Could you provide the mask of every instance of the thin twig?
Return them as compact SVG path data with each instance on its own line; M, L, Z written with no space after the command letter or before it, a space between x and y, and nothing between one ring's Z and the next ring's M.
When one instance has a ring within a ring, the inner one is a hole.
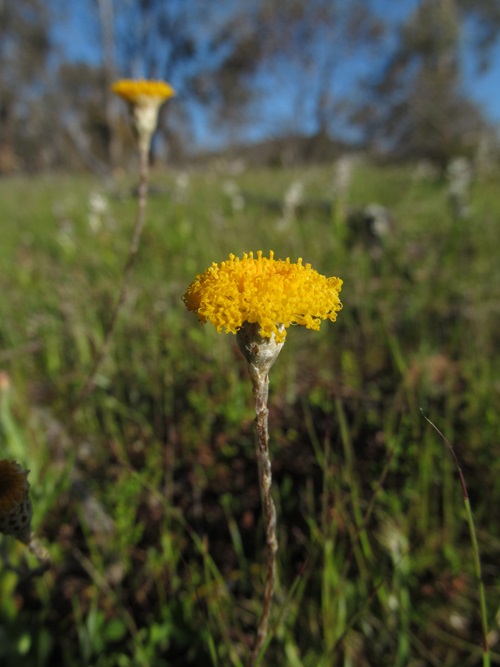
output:
M453 446L450 442L434 423L421 411L424 418L440 436L447 446L451 454L460 479L471 540L475 571L478 589L480 604L480 611L482 631L483 657L483 667L490 667L490 654L489 650L486 601L477 537L467 488L464 476L457 456Z

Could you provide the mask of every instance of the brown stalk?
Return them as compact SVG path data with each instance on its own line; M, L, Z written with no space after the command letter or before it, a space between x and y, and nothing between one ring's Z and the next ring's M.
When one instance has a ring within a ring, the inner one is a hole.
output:
M144 227L149 177L149 150L141 145L140 150L138 199L136 219L126 262L123 270L119 294L106 329L103 342L84 383L78 394L71 415L75 415L78 410L94 389L96 376L108 353L112 337L120 314L126 302L129 292L130 275L135 264L139 248L140 241Z
M260 651L267 637L271 605L274 588L276 565L276 555L278 547L276 535L276 512L271 493L272 474L269 453L268 412L268 395L269 379L268 374L259 371L249 364L251 375L256 414L255 424L256 434L256 451L258 466L260 491L265 527L267 555L266 578L261 616L253 648L246 667L254 667Z

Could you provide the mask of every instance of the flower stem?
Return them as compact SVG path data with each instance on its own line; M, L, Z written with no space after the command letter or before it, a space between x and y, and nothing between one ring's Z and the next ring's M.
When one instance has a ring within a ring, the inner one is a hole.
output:
M253 667L256 663L257 657L267 637L271 603L274 590L276 563L276 554L278 547L276 535L276 512L271 493L272 473L269 455L268 410L268 396L269 378L267 372L260 371L250 364L249 365L251 375L256 414L255 426L256 432L256 452L258 465L260 492L265 526L267 555L266 579L261 617L257 631L254 645L246 667Z
M149 172L149 149L141 145L139 152L139 177L138 198L136 219L126 262L122 274L120 290L113 310L105 332L104 340L84 383L78 394L71 414L74 415L93 390L98 372L108 353L112 337L121 311L128 297L130 276L135 263L145 222L145 212L148 192Z

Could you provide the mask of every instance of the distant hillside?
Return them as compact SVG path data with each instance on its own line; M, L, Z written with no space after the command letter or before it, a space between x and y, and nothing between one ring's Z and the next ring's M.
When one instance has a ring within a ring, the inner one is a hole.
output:
M342 155L363 150L361 146L335 140L323 134L314 136L292 135L277 137L250 144L233 146L227 148L220 151L201 153L192 156L189 160L198 163L210 162L216 159L221 159L232 161L240 159L244 161L247 166L287 166L329 162L336 160Z

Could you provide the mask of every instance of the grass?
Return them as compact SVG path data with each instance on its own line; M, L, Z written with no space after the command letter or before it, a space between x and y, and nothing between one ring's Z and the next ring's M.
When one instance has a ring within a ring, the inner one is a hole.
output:
M395 665L400 667L482 665L480 609L474 562L457 470L438 434L429 426L421 411L453 442L466 480L481 553L493 664L500 664L497 622L500 537L496 509L500 504L499 393L500 272L497 243L500 210L493 176L474 183L470 220L452 219L444 182L414 180L411 168L377 167L361 162L355 165L347 205L358 208L374 201L391 209L395 227L377 257L357 239L339 240L328 207L314 205L331 199L334 167L249 171L236 176L212 169L189 173L187 185L174 172L154 173L145 231L131 282L131 295L118 323L108 357L82 410L72 418L70 410L102 341L127 252L135 214L131 180L124 179L113 194L88 177L64 175L0 180L3 215L0 257L0 367L11 384L1 395L0 457L14 457L30 469L35 528L52 555L53 567L41 577L0 570L0 662L21 667L137 667L239 666L245 663L259 616L265 564L264 544L253 440L253 404L248 377L232 336L220 335L185 311L180 297L195 274L232 253L274 249L277 257L302 257L322 273L343 277L343 310L335 324L324 323L319 333L293 328L270 377L270 440L278 521L278 587L271 619L271 638L262 664L307 667ZM306 202L295 219L282 222L278 204L294 179L303 182ZM4 540L10 564L35 568L36 562L11 540ZM107 209L89 226L89 195L98 191L107 198ZM243 208L229 195L235 188L247 198Z

